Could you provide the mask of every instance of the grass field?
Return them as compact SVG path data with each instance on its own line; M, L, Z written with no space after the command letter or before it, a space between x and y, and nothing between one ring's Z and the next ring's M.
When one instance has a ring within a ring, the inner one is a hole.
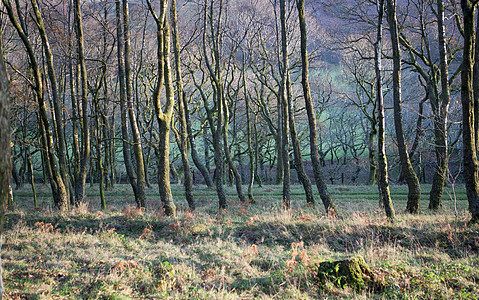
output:
M281 211L281 186L266 186L255 190L256 203L248 205L238 202L233 188L227 188L230 208L218 213L215 192L203 186L196 187L194 195L198 205L197 212L187 212L181 186L174 186L174 194L178 209L178 218L172 219L161 215L156 187L148 190L147 210L134 210L133 193L128 185L116 185L115 190L107 192L108 211L100 212L97 187L87 188L89 202L69 213L59 214L52 209L48 187L40 187L38 192L40 209L33 209L33 197L29 187L15 192L15 205L8 211L2 254L6 299L303 299L315 298L402 299L477 299L479 295L479 226L468 227L467 203L463 186L456 186L453 194L450 187L445 195L442 212L431 213L427 210L429 186L423 184L422 213L417 215L405 215L407 188L402 186L392 186L392 197L399 219L392 225L378 207L377 186L334 186L330 188L340 213L338 218L327 217L322 206L307 207L300 186L293 186L293 210ZM377 284L359 292L347 286L339 287L333 281L319 284L317 278L319 262L343 259L361 254L375 275ZM454 213L454 198L457 202L457 220Z

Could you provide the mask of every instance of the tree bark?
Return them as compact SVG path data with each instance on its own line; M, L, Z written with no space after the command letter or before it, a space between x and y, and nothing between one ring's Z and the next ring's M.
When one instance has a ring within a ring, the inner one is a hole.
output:
M474 40L475 36L474 21L475 8L478 1L466 0L461 0L461 7L463 14L464 45L463 54L463 59L461 73L461 95L463 118L463 148L464 172L466 191L469 204L469 210L471 214L470 224L479 222L479 184L478 163L476 145L476 139L474 127L474 122L475 118L474 111L473 78L474 54Z
M441 82L441 91L439 105L434 111L434 131L435 139L436 165L430 195L429 209L438 210L442 205L442 197L447 174L448 153L447 140L447 118L450 100L449 79L447 56L447 51L445 38L444 11L443 0L438 0L437 3L438 25L438 38L440 58Z
M305 190L306 201L308 204L313 206L316 204L314 198L311 182L305 171L302 156L301 145L298 136L295 124L294 117L294 110L292 101L292 91L291 84L289 76L289 72L286 68L287 77L286 81L287 89L288 115L288 117L292 147L293 147L294 161L294 167L297 173L299 181L303 186L304 192Z
M420 186L419 181L412 166L407 149L403 127L401 101L401 55L399 45L399 35L396 11L396 0L387 0L387 16L391 38L393 57L393 70L392 74L393 78L393 92L394 122L399 155L401 164L401 168L408 186L408 198L406 210L411 213L419 213L420 207Z
M158 79L156 87L154 91L153 98L157 119L159 126L159 138L158 153L159 163L158 177L159 192L165 214L172 217L176 216L176 207L173 201L173 197L171 192L170 179L169 144L169 138L171 123L173 117L174 99L174 90L172 81L170 59L170 31L169 24L166 17L168 1L162 0L160 3L160 14L157 16L149 0L147 1L150 12L154 18L157 26L157 35L158 49L157 53L158 67ZM165 85L166 97L165 104L162 105L160 99L161 88L163 84Z
M0 35L0 251L2 246L3 227L4 221L5 206L8 200L10 187L11 169L11 158L10 125L10 98L8 86L9 86L5 62L4 61L2 35ZM1 256L0 259L0 297L1 299L4 292L3 283L1 272L2 269L1 264Z
M77 41L77 49L78 61L80 68L81 94L81 130L82 134L81 145L80 170L79 174L80 176L75 183L75 205L79 205L85 199L85 187L88 168L88 163L90 159L90 137L88 119L88 103L87 99L88 95L88 90L87 73L84 54L84 45L82 21L81 8L79 0L73 0L74 4L74 9L75 29Z
M280 13L281 41L281 60L282 64L280 68L281 76L281 84L279 90L279 96L281 100L281 110L282 114L281 123L282 136L281 143L281 153L283 165L283 193L282 191L283 205L283 209L289 209L291 205L290 188L290 172L289 149L289 126L288 103L286 93L288 62L288 49L287 44L286 21L286 5L285 0L280 0Z
M384 103L382 85L382 59L381 55L383 22L384 6L384 0L376 0L378 13L377 34L376 44L374 45L375 53L376 92L378 115L377 113L378 121L378 186L380 198L380 202L384 207L388 219L393 220L395 219L395 212L390 194L385 143L385 118Z

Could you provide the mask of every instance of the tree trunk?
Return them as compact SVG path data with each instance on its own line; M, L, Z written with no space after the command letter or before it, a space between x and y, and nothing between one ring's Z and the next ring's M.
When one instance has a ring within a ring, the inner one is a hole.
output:
M2 0L12 24L15 28L25 47L34 79L34 88L38 105L38 114L41 142L44 149L43 156L45 164L44 165L47 176L50 182L54 203L56 208L62 211L69 210L69 200L68 193L59 170L54 151L53 139L50 132L47 110L45 104L44 93L44 89L41 70L39 66L32 46L28 38L17 19L10 3L8 0Z
M474 127L474 121L475 117L474 112L473 77L474 55L474 40L475 36L474 25L474 21L475 7L478 1L465 0L461 0L461 6L463 14L464 30L464 43L463 58L461 74L461 96L463 116L463 148L464 170L465 183L469 206L469 210L471 214L470 224L479 222L479 184L478 163L476 147L476 139Z
M120 108L121 124L123 157L128 178L133 190L135 197L135 201L138 208L143 207L143 204L140 197L138 197L138 192L137 175L132 162L131 150L129 141L128 122L127 118L128 109L126 96L124 56L124 44L123 25L120 0L116 0L116 5L117 41L118 74L120 103Z
M250 109L250 101L247 90L246 79L246 61L244 53L243 56L242 81L243 86L245 106L245 110L247 125L246 123L247 129L247 150L249 159L249 163L250 175L248 182L248 200L250 203L254 203L253 191L253 187L255 179L255 153L253 152L252 141L252 135Z
M438 107L434 111L434 125L435 145L436 159L437 163L435 169L430 195L429 209L438 210L442 205L442 197L447 174L448 155L447 138L447 118L450 99L449 85L448 81L449 79L446 44L445 40L444 11L443 0L437 0L438 24L438 37L440 58L441 80L441 93Z
M286 83L287 93L289 125L294 157L294 167L297 173L299 181L303 186L304 192L305 190L306 201L308 204L314 206L315 204L311 182L305 171L302 156L301 145L298 136L295 124L294 117L294 110L292 100L292 91L291 84L289 76L289 72L286 68Z
M309 65L307 47L307 39L306 28L304 0L298 0L297 3L299 17L301 36L301 48L302 70L302 81L303 93L305 101L308 118L310 139L310 153L316 185L322 201L325 208L328 213L337 213L330 194L327 188L324 175L322 168L318 149L317 124L311 94L309 82Z
M157 40L158 46L157 50L158 70L158 79L156 87L154 91L153 98L157 119L159 126L159 143L158 147L159 167L158 173L159 181L158 183L160 196L165 214L172 217L176 216L176 207L173 201L170 184L169 139L170 127L173 116L174 100L174 90L172 81L170 61L170 31L169 24L166 17L168 0L162 0L160 3L160 16L156 15L150 1L147 2L149 9L157 24ZM161 105L160 97L161 87L164 82L166 93L165 105Z
M8 86L9 86L5 63L4 61L2 35L0 35L0 249L1 251L3 230L5 208L8 198L10 186L11 170L10 123L10 100ZM3 283L1 272L1 256L0 259L0 297L1 299L4 292Z
M387 0L387 16L391 38L393 54L393 92L394 122L399 155L401 163L401 168L408 186L408 198L406 210L411 213L419 213L420 207L420 188L419 181L412 166L407 149L403 127L401 101L401 57L399 45L399 36L396 12L396 0Z
M178 145L180 149L184 173L184 184L186 200L191 210L195 210L195 204L192 192L193 190L192 183L192 175L188 158L188 137L185 113L185 106L183 86L180 61L180 49L177 16L176 0L171 0L171 15L173 34L173 44L176 75L177 97L179 120L180 124L179 139Z
M125 67L125 77L126 97L128 109L128 112L133 140L134 144L133 146L136 164L137 192L135 196L140 207L145 207L146 203L146 179L143 155L141 136L139 129L134 105L133 104L133 97L131 77L130 56L129 12L128 5L128 0L122 0L123 8L123 24Z
M368 150L369 168L368 185L373 185L377 183L377 168L375 151L375 140L377 136L378 132L377 131L377 121L375 118L374 121L370 122L372 127L370 130L368 138Z
M79 205L85 199L85 187L88 168L88 163L90 159L90 137L88 119L88 101L87 103L88 90L87 73L84 54L84 45L83 36L82 19L80 1L78 0L73 0L74 6L75 29L77 41L77 49L78 61L80 68L81 94L81 130L82 134L79 179L78 177L75 183L75 205Z
M382 60L381 56L383 19L384 7L384 0L378 0L377 3L378 16L377 31L377 38L375 46L375 59L376 87L378 127L378 186L380 197L380 203L384 206L387 217L391 220L395 220L395 212L390 194L387 165L387 160L385 146L385 122L384 105L382 85Z
M289 128L288 103L286 94L286 90L288 69L288 53L286 27L286 5L285 0L280 0L280 13L281 39L281 57L282 67L280 68L281 76L281 85L279 89L279 93L281 101L281 109L282 113L281 122L282 126L281 127L282 134L281 135L281 153L283 165L283 190L282 194L283 206L284 209L289 209L291 205L290 192L290 173L289 150Z
M55 69L54 68L53 55L51 51L49 41L45 29L40 9L36 0L31 1L33 7L36 19L36 23L39 30L47 65L47 71L52 93L53 111L55 121L56 137L56 146L60 171L65 187L67 196L70 197L70 193L69 189L70 183L67 164L66 145L64 131L63 105L62 104L59 95Z

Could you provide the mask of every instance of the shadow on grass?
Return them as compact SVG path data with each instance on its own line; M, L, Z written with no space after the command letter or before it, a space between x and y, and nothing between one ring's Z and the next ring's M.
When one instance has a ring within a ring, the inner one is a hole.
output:
M60 215L44 216L37 214L25 215L17 213L8 213L5 225L5 230L11 230L20 220L27 226L33 228L37 222L50 223L54 229L62 233L69 232L87 232L96 233L113 229L118 234L131 238L139 238L146 227L152 230L156 240L178 243L190 243L201 238L220 238L224 239L233 238L251 244L280 245L284 247L290 247L293 242L303 241L307 245L325 243L332 251L352 253L357 252L366 245L373 245L379 247L388 246L400 246L404 248L419 248L439 249L454 257L460 256L464 253L479 253L479 237L477 226L469 229L458 229L456 234L453 223L446 223L443 228L418 228L395 225L368 224L364 225L348 225L344 228L319 222L299 222L287 224L275 221L267 222L259 222L249 225L220 225L222 230L212 227L194 231L181 226L181 220L165 219L154 220L142 217L130 218L123 215L108 216L99 218L94 215L80 216L64 216Z
M348 229L339 231L324 224L312 223L284 224L269 222L264 222L253 225L240 227L235 231L235 236L249 243L254 244L280 245L289 248L293 242L303 241L307 245L319 243L326 243L330 249L336 252L344 252L353 253L363 248L365 244L373 244L379 248L387 245L418 249L422 248L439 249L445 252L452 257L462 256L466 253L479 253L479 235L475 229L458 230L455 235L453 223L445 228L432 229L428 228L423 229L411 228L400 226L392 226L372 224L363 226L352 226Z

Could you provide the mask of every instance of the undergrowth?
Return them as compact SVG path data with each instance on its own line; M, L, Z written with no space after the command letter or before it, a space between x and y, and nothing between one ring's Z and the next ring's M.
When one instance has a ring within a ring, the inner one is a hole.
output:
M50 208L47 197L41 199L42 208L34 210L28 207L32 202L27 190L16 192L15 204L8 213L2 254L6 299L279 299L339 298L378 299L477 299L479 295L479 226L467 227L467 212L462 209L456 225L454 215L448 208L436 213L424 212L418 215L399 214L394 225L388 222L381 210L376 208L377 202L358 198L355 187L337 189L341 216L332 218L325 214L321 207L302 206L303 198L298 191L294 209L286 211L280 209L281 200L278 186L258 189L255 204L249 205L236 201L230 189L229 209L217 213L214 192L200 187L195 193L199 208L194 212L189 212L184 204L178 201L178 215L175 220L164 216L157 205L159 200L151 190L148 209L137 210L124 200L129 192L123 185L113 191L109 192L109 210L102 212L96 209L95 199L69 213L59 214ZM316 276L319 262L345 259L356 255L362 255L380 283L379 288L371 288L358 292L349 286L337 287L333 282L319 287ZM367 192L364 187L359 187L367 197L374 197L374 186ZM181 188L175 187L176 199L181 199ZM358 204L349 208L348 201ZM352 199L346 200L350 191ZM399 211L401 204L395 203Z

